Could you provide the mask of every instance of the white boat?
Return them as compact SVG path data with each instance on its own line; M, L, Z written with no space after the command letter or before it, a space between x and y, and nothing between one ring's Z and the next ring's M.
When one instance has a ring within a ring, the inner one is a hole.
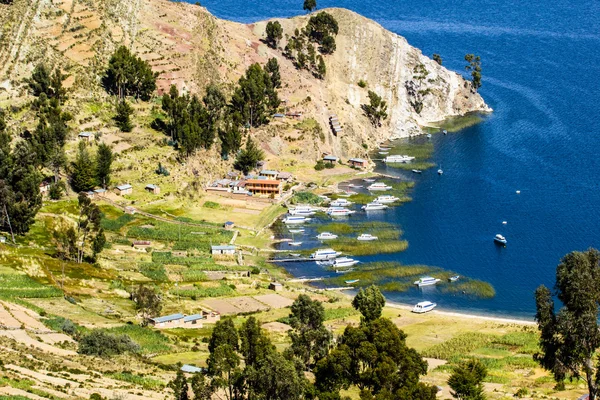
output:
M503 244L507 244L507 240L506 239L503 235L499 234L498 234L494 237L494 241L497 243Z
M340 270L336 269L335 272L337 274L342 274L354 271L354 269L353 268L349 268L347 269Z
M406 163L414 160L416 158L411 156L405 155L388 155L383 161L383 162L388 163Z
M320 266L327 267L333 266L334 262L333 260L325 260L321 261L316 261L316 264Z
M383 195L377 197L374 202L380 203L383 204L388 204L393 203L400 200L400 199L394 196L390 195Z
M339 268L350 267L355 265L359 263L359 261L351 258L346 257L342 257L340 258L336 258L333 264L334 267Z
M414 282L414 284L420 287L434 285L441 281L441 280L436 278L430 277L423 277L419 279L420 280Z
M290 256L295 257L299 257L302 255L298 253L290 253Z
M448 131L447 130L443 130L443 134L446 135L447 135Z
M337 208L333 208L328 211L327 214L332 217L339 217L348 216L353 214L357 211L347 209L345 208L339 207Z
M366 178L362 180L365 182L370 183L374 183L375 181L375 179Z
M427 134L427 138L431 138L433 136L431 134Z
M437 305L436 303L433 303L429 301L424 301L416 304L412 311L412 312L417 313L425 313L434 309Z
M334 249L328 248L326 249L320 249L311 254L310 257L311 258L315 260L332 260L341 255L341 253L333 250Z
M373 203L369 203L366 205L361 207L365 211L375 211L387 209L388 207L387 205L375 202L371 202Z
M303 216L289 216L284 219L283 218L283 223L288 224L302 224L307 222L311 220L310 218L307 218Z
M304 233L305 231L305 229L290 229L289 232L292 233Z
M387 151L391 150L391 147L386 147L380 146L379 149L381 151Z
M422 171L417 169L413 169L412 172L414 173L421 174L422 172Z
M364 187L362 185L350 184L349 183L348 187L355 188L360 188Z
M386 191L392 189L392 187L385 184L385 183L378 182L370 185L367 189L370 191Z
M379 154L382 155L387 155L390 153L387 151L380 151Z
M359 241L371 241L378 240L378 237L370 234L362 234L356 239Z
M329 232L321 232L317 237L318 240L328 240L337 239L338 237L338 235L333 234Z
M301 246L302 244L302 242L294 241L293 242L289 242L288 245L291 246Z
M451 282L455 282L459 280L460 278L460 276L458 275L454 276L453 276L449 278L450 283Z
M440 167L440 169L438 169L437 173L440 175L444 174L443 173L443 171Z
M345 282L347 285L351 285L359 282L359 279L355 279L353 280L346 280Z
M352 205L354 203L346 199L338 199L333 201L330 204L331 207L347 207Z
M318 210L309 206L298 206L294 208L289 210L288 209L288 214L292 215L296 215L309 216L314 215Z

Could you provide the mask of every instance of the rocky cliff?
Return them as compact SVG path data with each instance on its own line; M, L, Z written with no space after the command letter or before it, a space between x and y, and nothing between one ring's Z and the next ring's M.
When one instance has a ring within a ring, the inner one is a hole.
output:
M22 80L29 75L36 63L43 60L52 65L60 66L70 75L66 83L73 89L72 108L86 100L103 101L106 97L99 85L99 78L110 55L119 44L127 44L159 73L159 92L174 84L182 90L200 93L209 81L218 81L228 90L250 64L256 62L265 63L269 57L278 57L283 84L280 95L286 102L288 110L300 111L318 121L324 134L312 138L302 135L295 140L307 140L306 145L289 145L284 138L285 132L295 130L293 123L282 124L282 129L268 128L255 133L263 136L269 150L276 155L289 147L296 147L303 157L318 157L322 151L331 151L340 155L364 155L364 144L372 145L380 140L393 135L407 136L420 133L419 127L451 116L489 110L480 95L470 92L470 86L461 76L442 67L408 44L405 39L386 30L376 23L345 9L328 9L339 22L340 31L336 38L337 52L325 57L327 72L325 80L316 79L308 71L297 71L291 61L283 57L281 49L271 49L263 43L266 22L244 25L218 19L199 6L162 0L16 0L12 6L0 5L0 106L26 101L26 91ZM360 105L367 102L368 89L375 91L387 101L389 117L380 128L374 128L363 114ZM307 24L308 16L281 20L286 36ZM337 114L345 131L336 137L328 129L329 114ZM415 68L420 68L422 79L415 79ZM359 79L367 82L368 88L358 87ZM419 113L416 112L415 102L421 103Z

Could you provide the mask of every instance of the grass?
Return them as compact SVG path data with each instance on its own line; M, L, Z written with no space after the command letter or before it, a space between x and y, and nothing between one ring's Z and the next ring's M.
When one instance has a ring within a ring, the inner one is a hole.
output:
M107 231L117 232L126 225L136 219L133 215L129 214L124 214L114 219L110 219L103 216L101 223L102 228Z
M43 298L62 297L64 292L54 287L44 285L34 280L27 275L15 274L0 274L0 298L6 299L19 298Z
M170 224L162 222L153 221L150 227L133 226L128 230L127 235L128 238L174 242L174 249L181 250L195 249L208 252L211 244L228 243L231 239L234 233L222 229Z
M171 289L170 292L173 295L184 297L193 298L218 297L226 296L230 295L234 293L234 289L228 285L220 282L219 286L214 286L187 288L181 288Z
M145 276L154 281L165 282L169 280L165 269L163 265L158 263L142 263L140 266L140 273Z
M333 308L325 309L325 321L341 319L360 314L359 312L353 308L349 307L347 308Z
M135 385L140 386L147 390L160 390L165 387L165 383L159 380L150 377L134 374L130 372L125 371L123 372L115 373L108 375L112 378L122 381L134 384Z
M106 329L107 332L118 335L123 334L127 335L135 342L140 345L142 353L147 354L158 354L167 352L171 350L168 338L162 334L147 328L141 327L138 325L129 324Z
M475 350L476 349L492 343L495 335L491 334L472 332L468 332L457 336L445 342L427 349L421 353L426 357L449 360L455 357L463 356Z

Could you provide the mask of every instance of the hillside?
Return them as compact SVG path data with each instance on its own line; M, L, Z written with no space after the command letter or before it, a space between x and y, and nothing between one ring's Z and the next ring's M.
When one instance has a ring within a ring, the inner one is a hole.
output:
M264 64L271 56L279 59L283 84L279 97L287 101L287 109L300 112L316 120L325 134L321 141L309 136L304 144L283 139L293 128L286 124L257 131L255 135L262 137L265 149L274 156L316 160L323 152L332 152L340 156L366 156L363 143L372 147L376 142L393 135L406 136L420 133L419 127L456 115L488 109L480 95L472 93L461 76L442 67L408 44L405 39L386 30L374 22L347 10L327 9L339 21L340 31L336 38L337 50L333 55L326 56L327 74L324 81L316 79L307 71L298 71L279 49L271 49L263 43L266 22L245 25L217 19L205 9L195 5L158 0L138 0L123 2L113 0L87 1L16 0L12 6L1 5L0 86L0 105L19 104L28 101L23 79L29 76L35 65L43 60L50 65L59 66L70 75L66 83L74 92L69 105L80 121L86 121L86 128L107 128L98 114L74 106L86 102L107 102L108 98L98 83L108 59L117 46L124 43L152 65L153 70L160 73L158 80L159 94L173 84L181 90L200 94L209 82L218 82L228 90L251 63L258 62ZM373 90L388 102L389 117L381 128L375 129L363 114L360 105L367 102L367 90ZM427 91L420 114L416 113L410 103L405 82L413 80L414 68L421 63L429 73L421 89ZM284 39L306 24L308 16L281 20L284 30ZM338 114L344 133L335 137L328 128L328 116ZM356 84L363 79L369 86L363 89ZM284 48L285 40L278 47Z

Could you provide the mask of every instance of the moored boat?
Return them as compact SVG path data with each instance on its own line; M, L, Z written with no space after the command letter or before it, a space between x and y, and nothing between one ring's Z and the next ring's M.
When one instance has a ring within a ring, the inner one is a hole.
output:
M283 223L288 224L302 224L307 222L311 220L310 218L307 218L303 216L289 216L283 219Z
M362 234L356 239L359 241L371 241L378 240L378 237L370 234Z
M499 234L498 234L494 237L494 241L497 243L502 244L507 244L507 240L506 239L503 235Z
M422 172L422 171L417 169L413 169L412 172L414 173L421 174Z
M456 275L449 278L450 283L451 282L455 282L459 280L460 278L460 276L458 275Z
M319 249L310 255L310 259L311 258L315 260L332 260L342 254L330 248L326 248L328 249Z
M392 189L392 187L385 184L385 183L378 182L370 185L367 189L370 191L386 191Z
M383 162L388 163L407 163L414 160L416 158L411 156L405 155L388 155L383 161Z
M289 232L292 233L304 233L305 231L305 229L290 229Z
M354 279L352 280L347 280L344 282L348 285L351 285L359 282L359 279Z
M308 206L298 206L296 207L288 210L288 214L293 215L310 216L315 214L318 210L312 207Z
M353 214L357 211L347 209L345 208L333 208L329 210L328 209L327 214L332 217L339 217L348 216Z
M333 266L337 268L351 267L359 263L359 261L348 257L342 257L340 258L336 258L334 261Z
M383 204L388 204L393 203L399 200L400 199L396 197L391 195L381 195L383 196L378 196L375 200L375 202Z
M388 207L387 205L375 202L371 202L373 203L369 203L366 205L361 207L365 211L375 211L387 209Z
M347 207L352 205L354 203L346 199L338 199L333 201L330 204L331 207Z
M323 232L318 235L317 234L317 239L320 240L328 240L337 239L338 237L338 235L333 234L329 232Z
M414 282L414 284L420 287L434 285L441 281L441 280L436 278L430 277L423 277L419 279L420 280Z
M296 241L292 241L294 242L289 242L288 245L291 246L295 246L295 247L303 245L302 244L302 242Z
M424 301L416 304L412 311L412 312L417 313L425 313L430 311L434 309L437 305L436 303L433 303L429 301Z

